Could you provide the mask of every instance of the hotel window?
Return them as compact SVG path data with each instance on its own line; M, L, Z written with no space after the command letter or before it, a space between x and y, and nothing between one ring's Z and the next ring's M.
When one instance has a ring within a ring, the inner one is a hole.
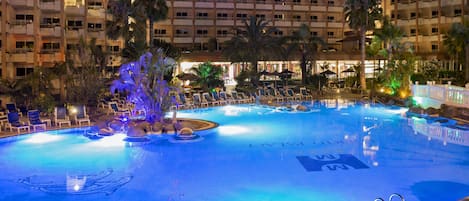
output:
M438 42L432 42L431 44L431 48L432 52L437 52L438 50Z
M434 35L438 34L438 28L436 27L432 27L431 31L432 33L432 35Z
M2 41L0 39L0 50L2 47Z
M327 16L328 23L329 22L333 22L335 18L334 16Z
M60 19L58 18L43 18L40 26L42 27L49 26L60 26Z
M415 19L417 15L415 12L411 12L410 15L410 19Z
M91 31L101 31L102 29L102 24L100 23L88 23L88 30Z
M42 48L41 52L42 51L46 51L47 52L54 51L58 51L60 48L60 43L56 42L57 43L43 43Z
M32 51L34 47L34 42L32 41L16 41L16 49L25 50Z
M439 14L438 10L433 10L432 13L432 18L438 17L438 12Z
M103 8L102 2L88 2L88 8L92 9L96 9Z
M228 18L228 14L226 13L217 13L217 19L227 19Z
M196 17L200 19L201 18L208 18L208 13L204 12L202 13L200 12L196 14L198 16Z
M416 36L416 29L410 29L410 36Z
M40 0L41 3L51 3L55 2L55 0Z
M300 4L301 2L301 0L293 0L293 3L296 4Z
M201 30L197 30L196 32L198 36L207 36L208 34L208 30L203 29Z
M72 29L77 30L81 28L83 28L83 22L81 21L75 20L77 21L73 20L68 20L67 23L69 29Z
M328 37L330 38L334 38L334 32L327 32Z
M265 3L267 1L265 0L256 0L256 3Z
M275 3L278 4L285 4L285 0L275 0Z
M119 53L120 49L120 47L116 45L117 46L107 46L108 53L109 51L112 55L113 54Z
M78 44L67 44L66 49L69 50L77 50L79 46Z
M454 12L454 16L461 16L462 12L462 10L460 9L455 9Z
M333 6L335 2L331 0L329 0L328 3L329 6Z
M317 5L318 4L318 0L310 0L310 3L314 5Z
M176 29L176 35L179 36L184 36L188 35L188 31L183 29Z
M33 73L34 69L31 67L27 68L29 67L17 67L16 70L16 76L19 77L23 77L31 73Z
M276 32L275 30L274 35L280 36L283 36L283 31L279 30L277 31Z
M166 29L155 29L154 31L155 35L166 35Z
M292 16L293 20L297 21L301 21L301 16L299 15L294 15Z
M34 19L34 16L32 15L18 14L20 15L16 15L15 18L18 21L22 21L26 23L32 23Z
M237 13L236 16L238 19L246 19L247 18L247 14L243 13Z
M217 36L227 36L228 34L228 30L217 30Z
M284 19L284 15L282 14L275 14L274 17L274 19L279 20L283 20Z
M318 36L318 32L314 31L313 31L309 33L311 34L309 35L314 36Z
M318 21L318 16L310 16L311 21L315 21L314 22Z
M256 14L256 17L261 19L265 19L266 15L265 17L265 14Z
M176 17L179 18L186 18L188 16L187 12L176 12Z

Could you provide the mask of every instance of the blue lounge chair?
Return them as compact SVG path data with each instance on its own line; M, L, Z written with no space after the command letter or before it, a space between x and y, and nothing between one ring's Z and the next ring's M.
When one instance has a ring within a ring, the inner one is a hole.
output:
M71 126L71 122L67 114L67 112L66 108L62 107L55 107L54 114L54 124L60 127L64 124Z
M43 130L47 130L46 125L47 125L46 121L42 121L40 118L40 112L37 110L31 110L27 112L29 113L28 114L29 124L32 128L34 132L35 130L36 132L37 128L41 128Z
M86 112L86 106L82 105L78 105L80 106L75 106L76 110L75 120L76 124L78 124L80 126L84 123L88 124L86 125L91 125L89 117Z
M20 134L21 130L26 130L24 131L30 132L30 127L22 122L20 122L20 118L18 113L16 112L11 112L9 113L8 114L8 122L6 126L6 129L11 131L16 130L18 134L19 132Z

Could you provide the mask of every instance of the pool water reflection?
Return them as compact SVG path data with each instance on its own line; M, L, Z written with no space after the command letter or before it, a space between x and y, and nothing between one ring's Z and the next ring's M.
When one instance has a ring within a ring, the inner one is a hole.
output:
M0 140L0 200L136 200L239 201L243 200L266 201L322 201L356 201L373 200L378 197L386 198L393 193L399 193L409 200L456 200L468 195L469 179L467 172L469 165L468 131L429 123L421 119L404 117L405 108L391 108L374 105L364 105L344 100L327 100L302 103L310 109L305 112L255 105L235 105L182 111L178 111L178 117L202 119L218 123L219 127L202 133L203 141L179 144L168 142L169 136L151 136L151 143L135 147L127 146L123 139L126 135L120 134L93 141L83 136L89 128L50 131ZM451 192L443 191L434 196L437 189L445 189L444 184L451 184Z

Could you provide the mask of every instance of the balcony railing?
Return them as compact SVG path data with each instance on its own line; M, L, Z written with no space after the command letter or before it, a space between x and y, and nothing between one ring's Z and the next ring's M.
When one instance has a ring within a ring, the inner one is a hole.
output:
M469 87L465 88L451 85L434 85L431 81L426 85L419 85L417 84L412 86L412 96L418 100L423 107L434 107L438 108L442 104L451 105L453 106L469 108Z

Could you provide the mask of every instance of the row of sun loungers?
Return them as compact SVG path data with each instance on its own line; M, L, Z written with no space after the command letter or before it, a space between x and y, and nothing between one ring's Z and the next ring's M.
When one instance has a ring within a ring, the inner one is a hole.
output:
M27 113L27 118L23 118L19 110L15 109L8 108L7 113L0 112L0 130L2 129L6 131L21 133L22 132L28 132L42 130L47 130L47 128L52 126L56 126L60 128L64 126L72 127L72 122L79 126L87 125L91 125L89 117L86 113L86 106L75 106L69 107L70 111L63 107L56 107L54 110L54 115L49 119L45 119L41 118L39 110L29 110Z

